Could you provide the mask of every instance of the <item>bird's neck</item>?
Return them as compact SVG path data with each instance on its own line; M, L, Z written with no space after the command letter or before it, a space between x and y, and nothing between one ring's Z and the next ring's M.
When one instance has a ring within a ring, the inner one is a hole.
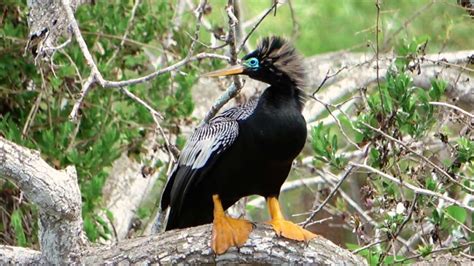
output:
M299 88L293 84L287 84L283 85L272 85L266 89L262 95L261 100L265 102L266 107L272 107L280 110L284 110L290 108L292 109L295 108L300 112L302 112L305 103L306 97L305 93Z

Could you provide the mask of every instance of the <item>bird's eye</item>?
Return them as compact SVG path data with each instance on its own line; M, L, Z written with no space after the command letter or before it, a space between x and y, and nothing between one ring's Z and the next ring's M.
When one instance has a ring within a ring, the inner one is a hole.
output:
M259 67L259 63L258 59L253 57L254 58L251 58L247 60L246 59L245 65L250 68L257 68Z

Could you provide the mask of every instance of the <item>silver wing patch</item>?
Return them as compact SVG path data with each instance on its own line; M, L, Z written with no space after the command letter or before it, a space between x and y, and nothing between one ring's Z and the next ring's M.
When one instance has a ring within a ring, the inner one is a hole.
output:
M197 129L188 140L179 159L179 165L189 166L193 169L197 169L202 168L213 154L218 154L228 148L234 141L238 135L239 131L238 123L234 120L224 117L217 117L212 120L210 124L205 125Z

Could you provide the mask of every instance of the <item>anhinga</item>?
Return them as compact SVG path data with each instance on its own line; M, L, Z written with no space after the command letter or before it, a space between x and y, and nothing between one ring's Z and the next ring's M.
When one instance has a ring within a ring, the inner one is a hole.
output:
M170 206L170 210L166 230L190 227L213 222L212 249L219 255L232 246L240 246L244 244L254 226L247 220L230 218L223 212L242 197L257 194L266 198L271 217L270 223L278 235L300 241L307 241L316 235L285 219L282 214L278 200L280 189L288 175L293 161L303 148L307 135L306 122L301 113L305 102L304 84L305 76L302 59L287 41L278 37L271 37L262 39L255 51L243 57L242 64L209 73L207 77L243 74L260 81L270 84L259 98L229 109L212 119L209 123L197 128L188 140L170 177L162 196L161 205L163 210Z

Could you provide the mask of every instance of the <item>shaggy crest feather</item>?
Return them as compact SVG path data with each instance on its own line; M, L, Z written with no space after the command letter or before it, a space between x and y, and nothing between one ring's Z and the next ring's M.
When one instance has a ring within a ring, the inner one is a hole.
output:
M305 69L303 65L303 58L297 53L295 49L286 39L276 36L269 37L266 37L261 40L255 52L245 58L251 57L251 55L259 57L262 61L262 65L265 65L275 72L284 74L301 89L306 86L306 76Z

